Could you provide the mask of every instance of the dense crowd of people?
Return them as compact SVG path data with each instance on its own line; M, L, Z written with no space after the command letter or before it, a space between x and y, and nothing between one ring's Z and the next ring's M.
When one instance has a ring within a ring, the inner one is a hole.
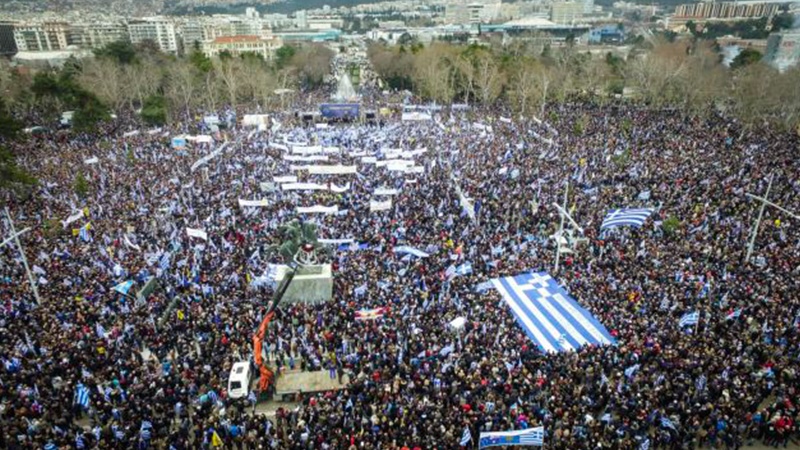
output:
M772 207L765 208L751 262L744 255L760 205L744 194L764 195L772 175L769 199L790 211L800 211L798 137L765 129L745 129L723 117L692 119L671 111L621 105L551 104L545 121L505 117L502 110L440 111L432 121L403 122L396 118L385 125L340 124L326 129L303 125L292 113L275 113L274 126L262 131L241 125L244 110L218 113L227 126L216 132L203 122L203 114L157 131L132 126L122 117L112 129L93 134L45 133L11 145L20 163L40 181L30 195L3 194L17 230L31 229L20 237L42 301L36 301L15 245L2 246L0 297L0 448L113 448L458 449L466 428L475 442L480 432L545 427L548 449L738 448L755 441L778 446L797 438L800 341L798 283L800 233L792 217ZM348 374L349 384L341 390L308 396L270 416L253 413L257 398L229 399L225 387L232 363L253 360L251 338L265 314L274 284L258 282L280 258L266 250L282 240L277 227L296 218L316 223L320 239L352 239L360 245L332 246L329 259L334 269L333 299L319 305L282 302L263 342L270 365ZM546 355L530 341L496 291L477 287L488 279L545 270L612 332L616 344ZM569 181L568 207L588 239L554 266L558 213L551 205L562 200ZM611 208L657 206L658 210L642 227L600 232L600 222ZM391 170L368 161L414 149L415 172ZM322 162L287 161L293 144L334 148ZM312 175L292 167L305 164L358 165L358 174ZM301 182L335 185L341 190L285 191L273 179L296 174ZM180 134L212 136L213 141L172 148L170 139ZM296 214L297 206L339 206L336 214ZM384 318L355 320L357 310L387 307ZM693 310L701 313L698 325L681 329L679 318ZM470 261L473 272L453 277L446 269ZM393 252L401 244L429 253L423 258ZM474 219L463 209L459 190L476 203ZM370 211L370 201L393 200L389 211ZM140 301L135 295L153 277L158 286ZM261 207L239 207L239 200L267 200ZM208 240L187 235L186 228L205 230ZM398 189L397 196L375 196L377 188ZM447 324L461 316L467 322L457 331Z

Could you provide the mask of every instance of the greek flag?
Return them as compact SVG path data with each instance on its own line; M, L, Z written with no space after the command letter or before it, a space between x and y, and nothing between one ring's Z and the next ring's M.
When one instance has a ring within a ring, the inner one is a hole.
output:
M75 445L76 449L81 450L85 449L86 447L85 442L82 435L80 434L76 434L75 439Z
M480 433L479 449L497 446L542 446L544 439L544 428L540 426L541 427L531 428L523 430L500 432L488 432Z
M353 290L354 295L358 297L362 296L366 293L367 289L367 282L362 285L357 287Z
M639 369L640 367L639 363L628 368L623 372L627 378L631 378Z
M675 426L670 419L666 417L662 417L660 421L660 423L662 427L671 429L677 431L676 427Z
M697 324L699 320L699 312L695 311L695 312L685 314L679 321L679 326L682 328L686 326L691 326Z
M89 389L81 383L79 383L76 388L75 397L75 403L81 406L82 408L87 409L89 406L90 401L89 394Z
M169 269L171 260L171 253L169 252L165 252L161 257L159 260L159 267L160 267L162 271L166 271Z
M457 276L465 276L473 273L472 263L468 261L459 266L452 265L446 270L445 274L449 280Z
M399 246L394 248L394 253L399 254L409 254L415 256L419 258L424 258L430 256L429 254L422 251L413 247L407 246Z
M472 439L471 433L468 427L465 427L460 441L460 446L466 446Z
M491 281L492 280L489 280L484 282L480 283L474 287L475 292L480 293L482 293L494 287Z
M134 283L133 280L129 280L120 283L117 285L113 287L113 290L118 292L124 295L127 295Z
M80 239L84 241L85 242L92 242L92 238L87 227L88 226L85 226L80 228L79 235Z
M44 450L58 450L58 448L52 441L48 441L44 446Z
M601 229L602 230L623 226L641 227L645 221L655 210L654 208L641 208L639 209L619 209L611 210L602 222Z
M650 446L651 443L649 438L646 438L640 445L639 450L649 450Z
M530 339L546 353L575 350L585 345L603 345L615 343L613 339L606 328L594 317L574 300L546 272L524 274L492 280L495 288L499 291L517 319L518 324L522 327ZM558 341L563 334L564 338L561 346Z

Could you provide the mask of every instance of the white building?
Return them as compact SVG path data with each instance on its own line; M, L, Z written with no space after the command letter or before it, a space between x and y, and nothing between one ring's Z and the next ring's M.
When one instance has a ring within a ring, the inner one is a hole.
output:
M69 41L70 27L66 22L42 22L40 23L17 23L14 27L14 38L18 51L23 52L32 52L55 51L65 50L70 45Z
M69 41L71 45L76 45L82 48L92 49L101 48L111 43L119 41L128 40L129 36L126 24L121 22L89 22L87 23L77 23L71 25Z
M556 2L551 5L551 13L550 20L555 23L560 24L570 24L578 21L583 17L584 7L584 2L568 1L563 1L561 2Z
M266 40L254 34L249 36L233 36L219 37L215 39L204 42L202 46L204 54L209 57L215 57L224 51L236 56L246 53L251 53L259 55L266 61L272 60L275 53L283 44L282 39L275 37Z
M138 44L149 40L155 42L162 52L176 54L179 50L179 43L175 24L170 20L163 18L147 18L130 21L128 25L130 40L133 44Z

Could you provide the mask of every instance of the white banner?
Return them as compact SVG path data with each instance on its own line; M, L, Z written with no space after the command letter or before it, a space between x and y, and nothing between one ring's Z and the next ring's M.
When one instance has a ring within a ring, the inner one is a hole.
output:
M397 159L388 159L390 160L377 161L376 164L377 167L401 166L402 167L407 166L411 166L415 165L415 160Z
M284 176L277 176L272 179L276 183L296 183L297 181L297 176L291 175L288 175Z
M369 155L367 154L369 153L365 150L360 150L362 151L357 151L351 152L350 151L349 156L356 158L354 157L361 157Z
M276 189L276 184L273 182L260 182L259 185L262 192L274 192Z
M265 199L259 200L250 200L238 199L238 203L240 207L267 207L269 202Z
M212 152L196 161L190 168L190 171L193 172L198 168L205 164L212 159L221 154L224 150L228 143L224 142L221 146Z
M339 147L332 146L330 147L323 147L323 153L326 154L338 154L340 151Z
M136 136L140 134L140 131L138 130L132 130L134 131L130 131L123 134L123 137L126 138Z
M271 142L269 143L269 147L277 149L283 151L289 151L289 150L288 146L282 144Z
M393 200L389 199L385 201L378 201L370 200L370 211L374 212L381 211L390 210L392 206L392 201Z
M99 158L97 157L94 157L84 160L84 163L88 165L96 164L99 163Z
M351 238L349 239L318 239L318 243L329 244L337 245L344 244L352 244L355 240Z
M286 183L281 185L281 189L285 191L294 190L328 190L328 187L326 185L315 183Z
M403 112L402 115L402 121L428 121L432 119L432 117L430 114L421 112Z
M245 126L250 126L269 125L270 123L269 115L263 114L246 114L243 118L242 124Z
M335 193L342 193L348 191L350 188L350 183L348 183L344 186L338 186L334 184L330 184L330 191L334 192Z
M338 206L334 205L335 206L328 207L321 205L317 205L309 207L297 207L297 214L311 213L334 214L338 214Z
M283 160L295 162L307 162L324 161L328 161L328 155L314 155L308 156L294 155L290 155L286 154L288 155L283 155Z
M307 166L308 172L310 174L330 175L335 174L357 174L357 165L347 166L340 165L326 166L321 166L315 165L313 166Z
M149 136L150 135L154 135L162 132L162 128L154 128L156 129L152 129L147 132Z
M202 230L198 229L188 228L187 226L186 230L188 236L192 237L196 237L207 241L208 237L206 232Z
M308 167L310 166L304 165L290 165L290 171L295 172L295 171L299 171L308 170Z
M78 220L84 216L84 214L83 210L78 210L67 218L66 220L62 221L62 224L65 229L69 224L70 224Z
M292 146L292 154L304 155L308 155L321 154L323 153L323 146Z
M186 140L191 142L208 143L213 143L213 139L211 136L207 135L199 135L197 136L186 136Z
M373 156L365 156L361 158L361 162L365 164L376 164L377 162L377 158Z
M390 196L397 195L401 192L397 189L383 188L378 188L374 191L373 195L378 196L385 195Z

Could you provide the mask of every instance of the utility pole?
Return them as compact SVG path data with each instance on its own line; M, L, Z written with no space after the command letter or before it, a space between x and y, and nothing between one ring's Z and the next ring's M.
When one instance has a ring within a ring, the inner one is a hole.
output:
M748 244L745 261L745 264L749 264L751 256L753 251L755 240L757 236L760 225L763 215L764 210L767 202L763 201L760 207L758 216L755 224L751 233L751 236ZM768 199L773 181L774 177L774 171L770 176L767 190L764 196L764 200Z
M12 218L7 207L5 207L4 210L10 226L12 234L9 239L13 238L20 254L22 258L23 265L25 270L35 299L37 304L41 304L36 282L30 270L24 250L18 236L29 230L27 228L19 233L16 232ZM4 243L9 241L7 239Z

